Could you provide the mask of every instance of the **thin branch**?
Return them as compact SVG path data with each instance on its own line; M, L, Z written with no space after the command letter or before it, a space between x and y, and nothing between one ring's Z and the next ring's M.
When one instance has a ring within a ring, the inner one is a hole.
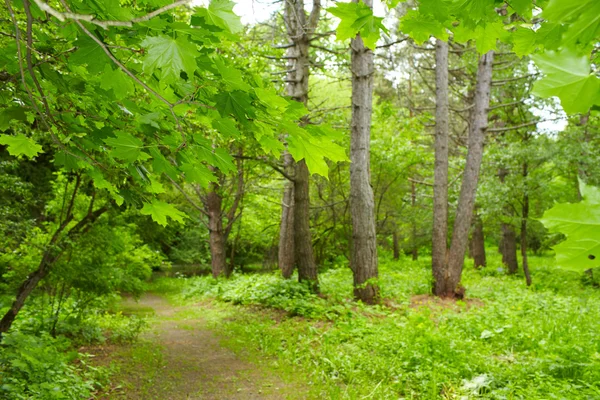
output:
M107 29L112 26L119 27L132 27L134 24L147 21L165 12L178 7L191 3L193 0L180 0L160 8L143 16L126 21L108 20L105 21L97 20L94 15L86 14L80 14L74 13L63 3L68 12L61 12L55 9L48 4L40 0L34 0L40 9L48 13L61 21L69 20L74 20L77 22L83 21L102 27L103 29Z

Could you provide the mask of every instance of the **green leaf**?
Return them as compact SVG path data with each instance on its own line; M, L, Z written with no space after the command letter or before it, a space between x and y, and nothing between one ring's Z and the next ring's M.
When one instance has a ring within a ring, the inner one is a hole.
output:
M15 156L19 156L24 155L29 158L33 158L42 152L42 146L38 144L32 139L27 137L23 134L18 134L13 136L1 134L0 137L0 144L7 145L8 147L7 149L10 155Z
M220 118L212 121L213 128L217 130L223 137L228 138L240 138L241 134L234 120L230 118Z
M204 18L206 22L229 31L232 33L237 33L244 29L239 17L233 12L234 2L227 0L212 0L208 8L197 8L195 16ZM193 16L192 21L192 25L201 25L195 22Z
M152 74L158 69L162 71L161 81L166 84L172 83L178 79L181 71L185 71L189 77L192 77L197 67L195 59L199 54L196 45L184 38L173 39L172 37L162 36L147 37L142 41L141 45L147 48L147 53L143 63L143 69L145 73Z
M179 169L184 172L186 182L197 183L201 185L202 187L207 188L210 182L216 182L216 178L212 172L204 165L198 162L193 164L182 164Z
M143 142L137 138L126 132L122 131L118 131L116 134L116 138L112 138L104 139L104 142L108 145L112 147L111 154L114 157L129 162L133 162L141 158L142 154L141 150L143 146Z
M353 38L359 33L366 47L374 49L382 31L387 32L387 28L382 24L383 18L374 16L372 9L362 2L358 3L340 3L333 7L327 9L329 12L340 19L340 23L336 29L337 33L337 40L344 40Z
M600 79L592 73L589 56L579 56L570 50L564 50L560 52L548 51L542 54L531 57L546 76L534 83L533 94L545 98L558 96L566 113L585 113L595 104L600 104Z
M84 35L77 38L76 44L78 49L70 55L69 62L75 65L87 65L87 69L90 73L95 74L101 73L104 69L105 65L110 61L104 51L96 42L86 35Z
M326 178L328 177L328 172L329 168L325 160L327 158L335 162L347 160L345 149L335 143L327 136L325 131L319 130L310 132L301 128L294 124L286 124L285 128L288 135L287 139L289 152L297 162L304 159L311 174L318 174Z
M223 79L230 88L234 90L241 90L246 92L250 90L251 88L243 79L241 71L231 67L226 66L221 59L216 59L215 64L219 72Z
M152 220L163 226L167 226L167 218L170 218L178 222L183 223L183 221L187 216L172 205L155 199L150 203L144 203L144 205L140 212L143 215L147 215L151 216Z
M402 20L401 25L401 30L410 36L417 44L421 44L428 40L432 36L444 40L448 40L448 34L445 26L437 20L414 10L410 10Z
M24 121L27 119L26 114L24 109L20 107L9 107L0 110L0 131L5 131L10 128L10 122L14 120Z
M536 48L536 33L532 29L524 28L519 28L512 33L511 37L513 44L513 50L517 56L522 57L525 55L531 54Z
M563 233L567 237L565 241L554 247L558 264L563 268L580 271L600 266L600 193L597 188L589 188L581 181L581 191L584 198L583 202L572 204L557 204L551 209L546 211L541 221L550 231Z
M130 95L134 90L134 84L131 78L126 75L119 69L113 70L107 63L104 68L104 72L101 79L101 88L107 90L112 90L114 94L117 99L122 99Z
M239 122L246 122L246 116L255 117L251 102L251 99L247 93L239 91L235 91L233 92L224 92L220 93L215 97L217 108L222 117L226 117L233 115Z
M600 32L600 1L594 0L551 0L544 9L542 16L550 22L566 24L567 28L562 40L567 44L579 43L586 45L596 40Z

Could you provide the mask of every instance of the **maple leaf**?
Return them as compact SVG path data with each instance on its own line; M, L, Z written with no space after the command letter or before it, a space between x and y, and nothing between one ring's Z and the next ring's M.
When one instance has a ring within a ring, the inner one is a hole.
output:
M600 104L600 79L592 73L589 57L585 55L579 56L571 50L566 49L559 52L549 51L531 57L545 76L534 83L533 94L546 98L556 96L560 99L563 109L569 114L578 112L585 113L595 104Z
M199 25L194 19L194 17L200 17L210 24L229 31L234 34L239 32L244 29L239 17L233 11L233 6L236 4L231 1L227 0L212 0L207 8L198 8L195 15L192 19L192 25Z
M163 226L167 226L167 218L170 218L178 222L183 223L183 220L188 216L186 214L180 211L172 205L155 199L150 203L144 203L144 205L140 212L143 215L147 215L151 216L152 220Z
M104 139L104 142L112 147L111 154L113 157L129 162L133 162L139 159L142 155L141 150L143 146L143 142L137 138L126 132L122 131L116 132L116 137Z
M7 145L8 147L7 149L10 155L15 156L19 156L24 155L29 158L33 158L42 152L42 146L36 143L33 139L29 138L23 134L19 133L19 134L13 136L9 135L0 135L0 144Z
M374 16L372 9L362 2L358 3L337 3L335 7L328 8L328 11L340 19L340 23L336 29L338 41L354 38L359 33L366 47L374 49L382 31L387 32L387 28L382 24L383 18Z
M192 42L180 38L176 39L162 35L158 36L147 37L142 41L141 45L147 48L147 53L143 63L143 69L145 73L151 74L160 69L162 73L161 80L164 84L172 83L178 79L181 71L185 71L189 77L192 77L197 67L195 59L199 54L196 45Z
M558 264L563 268L582 271L586 269L598 267L600 260L600 192L598 188L588 186L580 181L580 188L583 198L583 202L571 204L557 204L552 208L546 211L540 220L550 231L563 233L568 239L554 247Z

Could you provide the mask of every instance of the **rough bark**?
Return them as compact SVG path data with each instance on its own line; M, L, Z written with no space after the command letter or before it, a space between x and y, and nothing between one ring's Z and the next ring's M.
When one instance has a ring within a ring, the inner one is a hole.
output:
M434 149L435 153L434 176L432 255L432 267L434 282L434 293L437 293L437 282L443 282L446 263L447 251L448 207L448 148L449 126L448 83L448 43L437 39L436 44L436 117L435 138Z
M413 210L413 217L411 223L411 252L412 260L414 261L418 260L419 255L418 240L418 236L417 221L416 217L417 213L416 206L416 186L415 181L411 181L411 206Z
M466 252L468 244L468 237L473 214L480 169L483 155L484 141L488 123L488 112L490 97L492 73L492 67L494 54L492 50L480 58L477 75L477 81L475 89L474 102L468 139L468 149L466 161L453 230L452 239L445 270L441 275L441 279L436 279L434 290L435 295L444 297L459 298L463 296L463 291L459 286Z
M532 281L529 269L527 253L527 225L529 214L529 197L527 191L527 186L525 182L525 191L523 196L521 221L520 244L521 248L522 264L527 286L531 285ZM522 175L524 179L527 179L528 173L528 163L523 163Z
M309 173L305 161L302 160L296 163L295 186L295 200L294 213L295 227L294 231L295 253L295 257L298 268L298 273L299 281L308 281L313 291L318 293L318 281L317 268L314 257L309 221Z
M512 224L502 223L501 227L502 231L501 245L500 246L502 257L502 261L507 269L508 274L515 274L518 270L517 248L516 243L516 234Z
M516 243L516 234L512 225L504 222L501 225L501 239L499 245L499 250L502 255L502 260L503 264L507 269L507 274L515 274L518 270L517 248ZM508 171L505 167L500 167L498 174L500 182L504 184ZM504 207L504 214L507 216L512 216L513 212L511 206L507 204Z
M294 246L294 182L287 181L284 190L282 205L282 212L280 228L278 255L278 264L282 274L285 279L289 279L292 275L294 268L294 259L295 255ZM290 154L286 153L284 156L284 161L285 167L288 173L293 171L293 160Z
M223 276L229 276L229 269L226 262L226 241L223 227L222 210L222 204L223 200L220 194L218 185L213 183L209 191L206 196L206 211L208 215L209 239L211 258L211 269L213 277L216 278Z
M477 268L486 267L485 239L484 235L483 226L483 222L479 214L476 214L473 225L473 230L471 242L471 253L474 260L474 267Z
M293 271L294 265L298 265L300 281L307 280L311 281L314 290L318 291L317 267L315 262L309 220L309 174L304 160L296 163L286 155L284 159L288 172L294 171L294 181L287 184L284 192L279 244L279 263L282 274L286 278L290 277ZM309 56L310 40L319 20L321 5L319 0L313 0L313 9L308 17L305 11L304 0L286 0L284 8L284 17L288 38L293 46L288 47L287 54L288 61L287 70L287 94L294 100L307 105L308 101L309 66L310 62Z
M368 304L379 302L379 288L376 282L378 275L378 262L377 257L374 196L370 181L370 141L372 110L373 76L374 71L373 52L365 47L361 36L357 35L351 42L352 100L352 110L350 163L350 207L352 223L351 267L354 277L354 297ZM364 0L367 6L372 7L372 0Z

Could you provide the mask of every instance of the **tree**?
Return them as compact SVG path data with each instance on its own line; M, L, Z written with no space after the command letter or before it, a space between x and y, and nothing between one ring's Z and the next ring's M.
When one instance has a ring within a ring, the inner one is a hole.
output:
M314 291L318 291L318 283L317 268L314 256L309 221L310 217L309 210L310 201L309 192L309 173L305 160L293 160L291 154L287 153L283 155L286 170L293 173L293 181L286 183L282 204L282 213L280 229L279 250L279 265L284 277L289 278L293 270L292 261L298 266L299 280L309 282ZM287 94L295 101L307 106L308 102L309 74L310 59L309 55L310 43L319 20L321 5L319 0L314 0L310 16L306 15L304 0L290 0L285 2L284 9L285 16L284 21L290 43L287 53ZM308 123L308 116L302 116L302 124Z
M487 119L490 97L494 52L490 51L479 58L479 62L473 104L473 108L468 139L468 150L461 188L452 235L451 244L443 270L434 272L434 292L437 296L454 298L463 296L463 291L459 286L465 255L467 249L469 232L473 215L480 169L483 156L484 141L488 123Z

